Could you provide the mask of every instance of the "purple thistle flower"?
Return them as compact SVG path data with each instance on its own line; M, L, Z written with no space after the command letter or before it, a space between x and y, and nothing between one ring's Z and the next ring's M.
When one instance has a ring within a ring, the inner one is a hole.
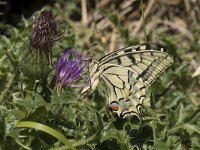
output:
M73 51L72 49L67 49L64 55L59 58L56 67L56 84L57 84L59 89L68 86L72 85L73 82L76 82L80 80L85 68L86 68L87 64L87 62L83 60L80 55L77 51Z

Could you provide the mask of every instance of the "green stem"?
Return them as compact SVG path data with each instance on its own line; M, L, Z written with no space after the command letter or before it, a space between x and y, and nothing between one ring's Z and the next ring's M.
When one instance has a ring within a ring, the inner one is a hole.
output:
M12 85L16 76L16 74L9 73L7 76L8 79L6 80L8 81L5 86L5 87L1 93L0 91L0 102L2 102L5 96L6 96Z
M147 40L146 27L145 23L144 12L143 2L144 1L140 0L140 6L142 13L142 18L144 31L144 41L146 44Z
M153 133L153 140L155 144L156 141L156 126L155 121L152 121Z

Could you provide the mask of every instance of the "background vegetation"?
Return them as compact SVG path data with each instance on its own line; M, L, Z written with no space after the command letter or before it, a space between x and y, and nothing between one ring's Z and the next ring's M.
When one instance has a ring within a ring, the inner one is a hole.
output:
M72 1L56 0L41 6L39 2L33 3L35 7L20 7L23 14L12 13L8 6L12 6L10 1L3 2L2 21L0 28L1 35L0 38L0 149L100 149L131 149L135 148L144 149L200 149L200 79L200 42L199 38L200 28L200 2L197 0L155 0L143 1L144 11L144 18L146 29L147 41L163 44L174 58L175 62L151 87L148 91L148 97L145 101L145 107L143 110L144 122L139 122L133 118L120 119L108 111L106 91L103 83L100 84L98 88L92 95L82 98L78 89L68 87L58 95L55 89L49 88L49 83L54 73L53 70L48 77L48 83L44 86L38 81L33 81L32 78L26 78L18 69L20 60L29 42L28 38L31 31L33 21L33 17L37 18L41 9L52 10L59 24L59 31L65 31L64 36L60 41L56 42L53 48L53 64L55 65L58 57L67 47L74 47L82 53L88 53L91 49L91 43L97 43L97 50L95 56L96 60L108 53L120 48L145 42L144 29L142 16L141 1L135 0L118 1L104 0L95 1L77 0ZM35 10L39 4L39 13Z

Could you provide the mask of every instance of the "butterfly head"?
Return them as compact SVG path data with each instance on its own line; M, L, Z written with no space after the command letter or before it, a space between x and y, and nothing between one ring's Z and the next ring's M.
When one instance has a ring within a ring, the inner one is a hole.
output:
M91 85L86 85L82 88L81 93L84 97L87 93L89 93L90 90L91 92Z

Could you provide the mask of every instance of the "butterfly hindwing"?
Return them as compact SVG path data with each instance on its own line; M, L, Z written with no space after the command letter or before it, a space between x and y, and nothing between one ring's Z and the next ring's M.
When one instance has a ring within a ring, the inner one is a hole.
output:
M105 81L107 88L108 93L109 109L115 112L120 116L124 117L127 115L131 115L131 114L135 115L139 117L139 109L142 103L142 101L145 97L145 86L144 86L142 81L136 81L136 80L132 78L133 73L132 75L131 71L124 67L116 66L111 64L108 69L101 74L102 79Z

